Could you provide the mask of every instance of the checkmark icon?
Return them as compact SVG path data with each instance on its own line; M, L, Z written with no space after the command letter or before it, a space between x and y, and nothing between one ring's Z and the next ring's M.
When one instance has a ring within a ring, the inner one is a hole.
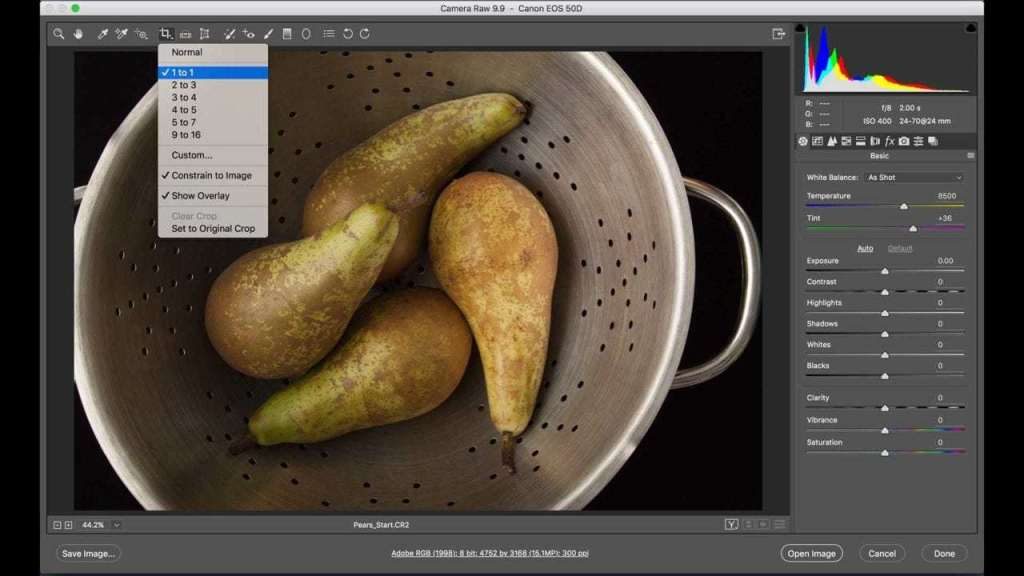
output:
M166 77L168 75L169 71L169 69L165 69L161 72L162 76Z
M164 179L168 178L167 177L170 173L170 171L168 171L162 174L161 173L161 178Z
M165 199L169 196L170 192L171 191L168 191L161 195L162 198Z

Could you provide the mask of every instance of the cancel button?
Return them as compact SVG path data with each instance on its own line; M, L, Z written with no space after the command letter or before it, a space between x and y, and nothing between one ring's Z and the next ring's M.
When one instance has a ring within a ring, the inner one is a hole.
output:
M904 547L898 544L866 544L860 550L860 556L863 561L873 563L886 562L891 563L902 562L905 558L905 551Z
M784 561L792 563L835 563L840 561L843 556L843 548L837 544L789 544L782 547L780 551L780 555Z

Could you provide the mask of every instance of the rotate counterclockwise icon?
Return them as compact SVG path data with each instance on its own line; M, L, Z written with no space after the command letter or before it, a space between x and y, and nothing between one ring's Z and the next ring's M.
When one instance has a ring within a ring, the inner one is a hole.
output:
M301 36L303 40L309 40L311 37L311 30L308 28L303 28L301 32Z

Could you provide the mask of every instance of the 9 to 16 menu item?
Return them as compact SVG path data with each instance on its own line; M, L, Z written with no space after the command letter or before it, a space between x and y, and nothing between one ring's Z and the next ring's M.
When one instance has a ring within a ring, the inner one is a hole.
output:
M268 45L196 45L160 44L157 74L159 86L158 139L159 143L158 184L158 232L160 238L266 238L268 230Z

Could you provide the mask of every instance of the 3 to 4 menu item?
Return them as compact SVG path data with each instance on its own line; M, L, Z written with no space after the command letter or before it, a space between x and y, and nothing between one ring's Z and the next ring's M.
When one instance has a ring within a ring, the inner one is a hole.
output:
M268 234L268 45L181 45L161 44L157 74L159 85L158 233L161 238L265 238Z

